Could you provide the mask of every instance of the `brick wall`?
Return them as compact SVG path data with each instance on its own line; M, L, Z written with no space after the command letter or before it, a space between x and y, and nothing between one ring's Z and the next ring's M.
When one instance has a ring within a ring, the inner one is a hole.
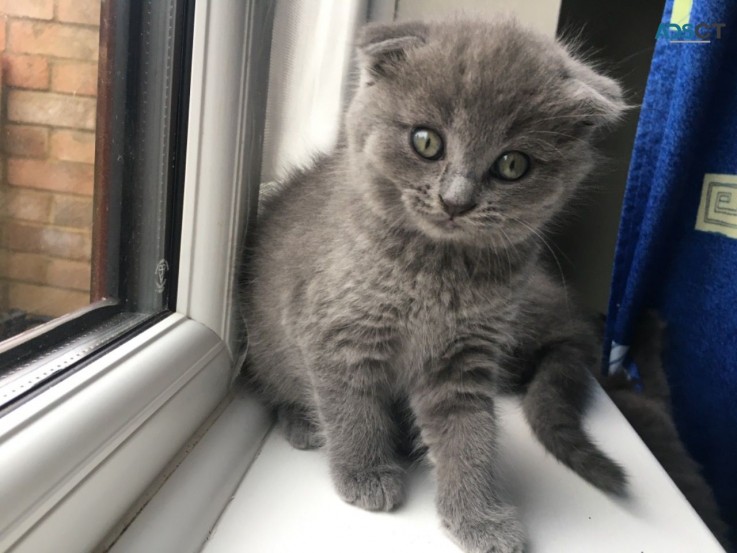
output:
M0 0L0 52L2 56L2 110L0 120L0 281L0 313L14 309L46 316L57 316L88 304L89 294L95 121L100 0Z

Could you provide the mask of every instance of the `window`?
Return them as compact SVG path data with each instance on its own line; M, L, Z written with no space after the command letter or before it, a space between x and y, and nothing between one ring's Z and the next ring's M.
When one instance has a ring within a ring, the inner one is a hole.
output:
M0 181L0 196L3 207L0 253L0 341L32 327L85 306L89 303L90 264L92 236L92 195L93 191L100 1L68 2L37 2L19 0L3 3L0 9L0 49L2 53L2 96L7 107L0 118L4 172Z
M175 306L189 78L191 11L188 1L113 1L21 0L3 4L6 35L3 90L8 106L2 132L7 171L0 187L3 200L2 239L0 246L0 351L0 408L7 407L48 386L52 379L85 363L88 357L157 321Z
M175 0L104 0L100 7L100 49L90 295L91 304L19 334L0 345L1 394L11 393L0 412L0 551L92 551L138 503L226 395L233 379L233 355L227 345L237 339L230 298L240 235L258 183L259 164L242 163L255 143L260 157L260 142L249 139L262 131L264 70L246 68L247 51L261 47L270 30L270 6L264 3ZM52 4L55 15L64 0L34 0L33 6Z

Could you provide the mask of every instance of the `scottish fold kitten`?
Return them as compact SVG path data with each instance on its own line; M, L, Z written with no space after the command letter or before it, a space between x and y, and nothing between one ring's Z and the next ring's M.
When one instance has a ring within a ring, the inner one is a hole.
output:
M626 486L623 470L594 446L581 427L590 382L589 367L597 362L598 348L594 333L541 263L541 235L593 166L592 132L617 120L624 107L620 86L571 55L565 47L507 20L492 22L410 23L366 26L357 41L362 78L345 117L342 139L333 153L298 171L263 199L242 304L248 331L247 373L275 409L287 439L298 449L326 445L333 481L339 495L348 502L369 510L390 510L403 501L403 471L400 452L410 428L415 428L437 475L437 509L445 527L467 552L515 552L523 550L524 533L513 508L502 500L497 472L495 399L501 391L524 391L523 408L536 437L557 458L603 491L622 493Z

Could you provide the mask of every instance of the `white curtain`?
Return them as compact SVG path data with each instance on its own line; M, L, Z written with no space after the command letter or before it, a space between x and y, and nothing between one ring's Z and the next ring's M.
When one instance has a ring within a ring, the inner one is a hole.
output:
M342 113L346 103L351 72L351 65L354 60L353 45L356 28L366 21L367 0L277 0L271 51L269 84L262 172L262 182L280 180L291 167L307 164L315 153L328 151L335 145Z

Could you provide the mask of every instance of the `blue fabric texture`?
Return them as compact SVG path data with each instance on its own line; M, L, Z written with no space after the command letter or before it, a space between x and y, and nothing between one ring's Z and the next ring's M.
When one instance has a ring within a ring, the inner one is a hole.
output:
M667 323L667 341L664 361L672 391L674 415L682 437L713 488L725 520L732 525L733 537L737 526L737 239L721 233L695 229L706 174L737 175L737 0L693 0L690 23L724 23L719 40L712 34L710 43L674 43L658 37L642 108L627 184L618 238L607 325L608 344L615 346L612 355L627 367L626 345L630 343L632 330L644 309L656 308ZM719 202L727 220L733 210L737 221L737 187L725 187ZM662 22L669 23L674 0L667 0Z

